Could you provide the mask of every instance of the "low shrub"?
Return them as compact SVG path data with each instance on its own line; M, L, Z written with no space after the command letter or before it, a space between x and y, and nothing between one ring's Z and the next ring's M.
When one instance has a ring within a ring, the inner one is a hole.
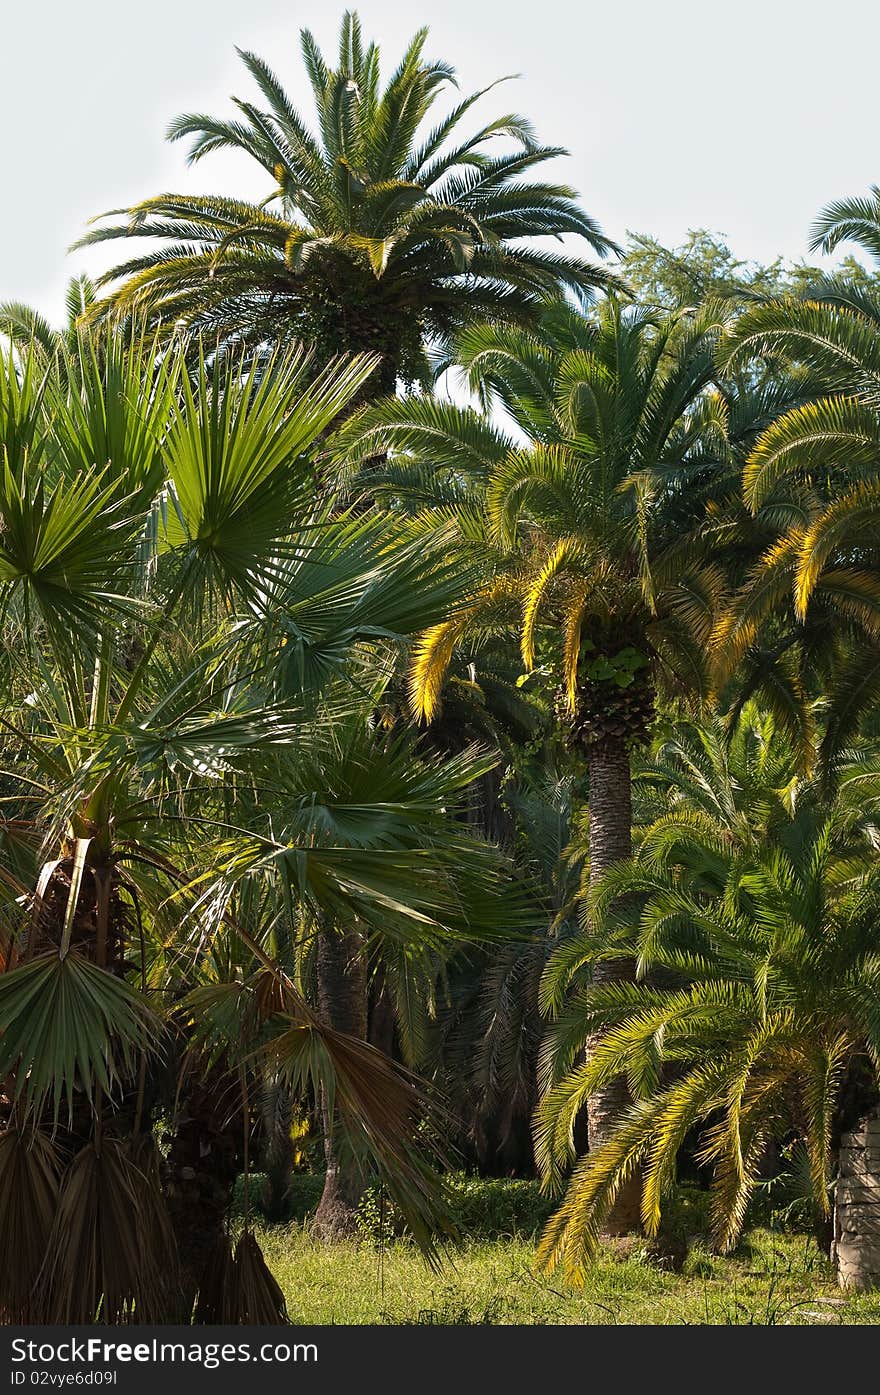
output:
M457 1172L448 1178L449 1206L457 1229L465 1236L480 1239L513 1238L530 1240L537 1236L553 1209L555 1201L542 1195L537 1179L488 1179ZM401 1233L400 1219L392 1205L383 1196L380 1184L374 1183L366 1189L360 1209L361 1230L365 1238L388 1241ZM295 1173L291 1176L288 1213L283 1219L284 1223L307 1221L317 1207L323 1187L323 1173ZM251 1209L259 1214L264 1175L255 1173L250 1175L249 1196ZM239 1176L235 1186L234 1213L240 1217L244 1208L244 1178Z

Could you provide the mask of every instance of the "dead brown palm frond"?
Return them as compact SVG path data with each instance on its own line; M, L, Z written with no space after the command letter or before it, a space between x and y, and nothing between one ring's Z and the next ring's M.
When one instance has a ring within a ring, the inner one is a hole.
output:
M229 1298L232 1289L235 1263L229 1236L224 1232L217 1240L203 1274L197 1297L192 1321L198 1325L221 1325L228 1320L226 1315Z
M284 1294L268 1267L258 1243L250 1230L244 1230L234 1249L229 1236L225 1234L218 1239L202 1280L193 1317L194 1323L209 1325L280 1325L289 1323Z
M37 1305L42 1321L71 1324L138 1322L145 1323L160 1321L166 1311L169 1282L174 1272L174 1239L151 1159L145 1172L127 1145L116 1139L106 1139L100 1143L90 1142L73 1158L62 1180L59 1200L37 1289Z
M12 1124L0 1134L0 1322L18 1324L35 1322L38 1316L34 1301L34 1289L47 1250L58 1198L60 1163L52 1141L42 1131Z
M227 1286L224 1321L235 1324L268 1325L286 1324L289 1320L283 1292L267 1265L259 1245L251 1232L247 1230L241 1235L235 1250L231 1280Z

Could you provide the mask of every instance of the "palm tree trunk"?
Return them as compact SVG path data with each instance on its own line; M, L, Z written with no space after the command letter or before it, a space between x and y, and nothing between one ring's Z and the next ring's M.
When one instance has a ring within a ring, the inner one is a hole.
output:
M629 750L624 738L606 737L587 746L587 760L589 779L589 836L590 856L589 879L592 888L617 862L630 857L632 849L632 782ZM615 1123L630 1102L625 1082L618 1078L592 1096L588 1104L589 1149L594 1152L609 1136ZM605 1226L606 1232L613 1236L640 1229L641 1182L637 1175L622 1190ZM599 961L594 968L594 982L606 983L631 977L632 967L628 961ZM600 1039L598 1033L587 1042L589 1054Z
M224 1243L234 1184L242 1162L243 1122L236 1083L227 1071L218 1065L201 1077L192 1072L179 1098L165 1165L164 1190L180 1257L180 1310L175 1316L177 1322L190 1323L194 1300Z
M368 1002L366 953L362 938L357 931L339 932L327 926L319 934L317 960L317 978L319 1010L324 1021L334 1029L366 1040ZM324 1098L322 1104L326 1169L325 1185L313 1223L313 1235L327 1242L351 1236L356 1230L357 1210L363 1191L363 1176L355 1160L342 1150L334 1120Z
M840 1287L857 1290L876 1288L880 1283L880 1110L874 1108L849 1131L842 1134L838 1158L838 1177L835 1193L832 1255Z
M837 1100L832 1128L831 1149L837 1177L831 1225L817 1217L817 1239L834 1263L841 1288L864 1289L880 1286L880 1096L873 1068L865 1057L857 1056L850 1063Z

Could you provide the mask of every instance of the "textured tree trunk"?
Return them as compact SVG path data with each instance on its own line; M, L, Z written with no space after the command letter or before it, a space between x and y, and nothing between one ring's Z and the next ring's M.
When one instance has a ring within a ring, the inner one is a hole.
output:
M632 808L630 755L625 740L617 737L607 737L587 745L589 784L589 803L590 885L594 886L615 863L630 857L632 849ZM591 1097L588 1106L589 1148L594 1152L609 1136L615 1123L630 1102L625 1082L618 1078ZM629 1183L623 1188L605 1226L607 1234L618 1235L640 1229L641 1181L635 1174ZM629 978L633 971L629 961L601 961L594 967L594 982L603 983ZM600 1038L597 1034L588 1043L589 1054Z
M237 1082L218 1066L203 1076L191 1075L182 1090L168 1142L168 1149L164 1172L164 1190L180 1257L180 1309L177 1321L190 1322L194 1298L210 1274L225 1243L227 1216L243 1152L243 1120Z
M342 934L329 927L320 931L317 958L317 978L319 1010L324 1021L335 1029L366 1040L368 999L366 953L361 936L355 930ZM313 1223L313 1234L319 1239L330 1242L351 1236L356 1231L357 1209L363 1190L363 1177L355 1161L342 1149L326 1100L322 1099L326 1175L324 1189Z
M832 1254L840 1287L861 1290L880 1286L880 1109L876 1108L860 1120L851 1131L843 1133L840 1140L838 1181L835 1192L834 1225Z

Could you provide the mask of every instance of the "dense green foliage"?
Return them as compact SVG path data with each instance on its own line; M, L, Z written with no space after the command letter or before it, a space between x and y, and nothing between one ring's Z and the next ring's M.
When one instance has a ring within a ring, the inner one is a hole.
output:
M97 282L74 281L61 330L17 302L0 313L0 874L0 1312L6 1321L272 1322L292 1318L413 1321L592 1320L606 1311L652 1320L737 1320L764 1302L768 1322L825 1298L843 1137L880 1104L880 804L880 281L851 255L830 274L818 266L750 266L703 230L677 249L637 236L609 272L580 258L617 252L567 187L538 177L551 155L522 116L506 114L471 132L476 93L443 110L454 70L425 58L422 30L383 84L378 52L347 13L335 67L301 35L314 112L302 116L263 59L240 53L262 103L237 98L235 120L187 114L172 125L196 161L223 147L245 152L267 174L266 200L159 195L84 240L153 239ZM812 234L823 255L852 240L880 259L880 192L829 206ZM802 1260L780 1239L793 1295L750 1283L735 1247L767 1248L766 1221L810 1228ZM381 1305L351 1278L353 1244L379 1244L398 1289ZM347 1307L307 1298L320 1245L332 1240ZM445 1242L456 1243L473 1285L436 1278ZM705 1280L705 1314L683 1300L680 1273ZM559 1293L525 1266L537 1240L538 1269L563 1268ZM412 1280L412 1237L436 1275ZM615 1264L602 1241L635 1229ZM723 1303L731 1275L747 1296ZM468 397L444 393L449 370Z

